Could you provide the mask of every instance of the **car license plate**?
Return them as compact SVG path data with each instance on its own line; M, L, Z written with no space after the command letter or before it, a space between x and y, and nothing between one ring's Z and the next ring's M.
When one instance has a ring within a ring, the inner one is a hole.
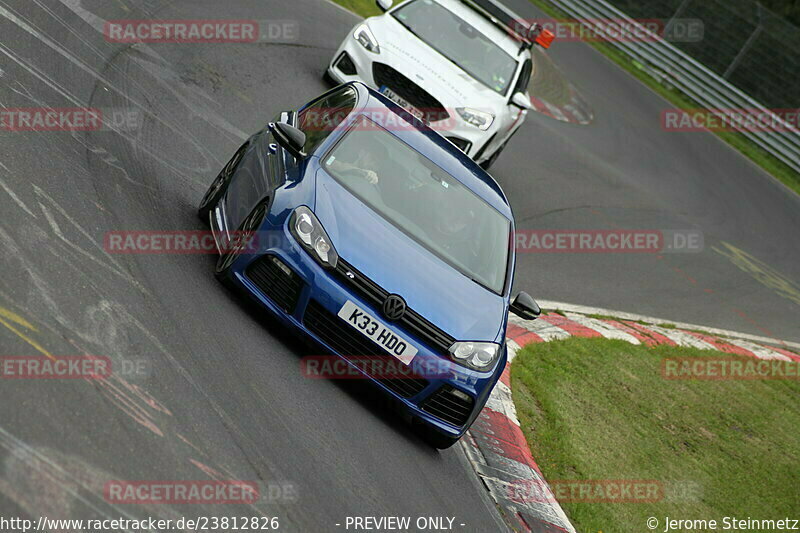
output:
M352 302L348 300L340 310L338 316L362 334L372 340L404 364L409 365L414 358L418 351L410 342L394 333L368 313ZM347 354L351 355L373 355L371 354Z
M380 90L382 94L397 104L404 108L413 115L421 120L424 120L424 114L420 110L413 106L403 98L390 89L386 86L382 86Z

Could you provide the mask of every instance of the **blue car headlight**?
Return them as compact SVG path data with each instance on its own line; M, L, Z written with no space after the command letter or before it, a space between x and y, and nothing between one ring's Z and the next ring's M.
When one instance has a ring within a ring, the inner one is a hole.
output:
M294 211L290 220L290 231L295 238L311 255L321 266L328 268L335 268L338 261L338 255L322 225L311 210L305 206L301 206Z
M488 342L456 342L450 349L450 353L451 359L457 363L472 369L480 371L485 371L492 367L499 355L501 346L499 344Z

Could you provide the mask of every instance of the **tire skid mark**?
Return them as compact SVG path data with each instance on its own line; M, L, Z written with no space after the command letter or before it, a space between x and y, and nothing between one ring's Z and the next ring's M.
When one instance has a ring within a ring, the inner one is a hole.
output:
M205 457L209 456L204 451L197 446L187 438L180 433L176 433L177 438L192 448L198 453L203 456Z
M104 486L108 481L115 480L117 476L88 463L77 456L69 455L47 447L35 447L23 441L0 427L0 448L7 450L8 454L0 465L5 475L0 480L0 493L14 502L31 516L47 516L53 518L65 518L71 516L78 516L85 519L87 510L95 513L94 519L109 519L124 518L130 520L138 519L130 511L132 506L111 504L104 499ZM138 506L146 515L168 519L177 520L183 515L171 506L160 504L143 504Z
M226 470L224 474L209 466L194 459L189 459L189 462L204 473L213 480L221 482L227 482L236 480L236 476ZM259 515L266 518L271 518L254 504L250 503L245 505ZM262 490L260 486L258 490ZM263 497L263 494L259 496Z
M146 401L150 398L141 394L141 389L135 389L123 379L112 374L108 378L94 381L93 385L118 408L137 423L141 425L159 437L164 437L164 432L155 419L146 408L152 406Z
M107 252L103 248L92 236L51 197L44 191L36 185L32 184L35 193L50 205L46 206L40 201L39 205L54 235L69 248L129 282L135 287L148 296L152 296L151 292L129 273ZM55 218L50 208L54 209L59 213L104 256L106 260L101 259L69 240L65 235Z
M79 99L34 66L26 63L12 51L0 43L0 52L16 63L45 85L60 95L76 107L83 107L86 105ZM158 162L171 170L186 181L197 185L197 183L191 176L184 174L174 166L172 162L162 158L148 147L139 143L135 138L123 132L118 132L120 136L129 141L140 150L150 156ZM89 150L97 147L95 147L78 138L75 139ZM44 132L38 132L40 136ZM99 150L105 151L105 149L99 148Z
M84 102L64 87L34 66L26 63L12 51L0 43L0 51L36 78L42 83L63 97L76 107L85 107ZM175 166L173 161L164 158L149 147L138 142L136 138L124 131L114 130L118 134L142 152L148 155L160 164L169 169L185 181L195 185L200 185L192 176L185 174L179 168ZM108 154L104 148L95 146L86 141L80 136L72 134L74 139L90 151ZM124 168L112 164L114 168L122 170L125 174L127 180L139 186L146 186L132 179ZM101 158L105 163L119 161L110 153L108 157ZM49 107L34 98L28 92L25 96L43 107ZM209 168L191 168L191 172L205 172ZM41 136L45 132L34 132Z
M162 403L140 386L131 383L115 374L111 374L108 378L100 380L86 379L81 382L94 387L117 409L135 422L160 438L176 437L194 451L198 451L203 455L207 455L180 434L176 432L168 432L166 421L173 418L173 413ZM225 474L216 469L189 457L192 452L188 451L185 455L191 464L205 472L210 477L219 481L233 480L237 477L226 469L219 467ZM39 330L25 318L0 306L0 317L8 317L34 331ZM5 490L0 478L0 490L16 501L28 497L26 494ZM104 482L111 480L113 476L106 476L100 485L93 487L95 494L101 494ZM248 504L252 510L262 516L268 516L255 504ZM41 501L31 506L32 510L41 509ZM79 351L83 351L75 341L67 339ZM0 426L0 446L2 446L2 434L4 430ZM66 509L62 515L70 510Z
M60 0L64 5L93 28L98 33L104 36L106 20L99 17L82 7L82 0ZM221 115L214 113L209 113L203 116L208 122L229 133L237 140L244 140L250 136L236 128ZM145 52L150 56L158 59L165 68L159 71L170 79L166 81L179 79L170 63L146 44L142 43L138 48ZM193 91L213 105L218 103L212 96L194 87ZM132 78L133 84L141 89L143 93L149 94L139 86L135 78ZM126 78L131 79L128 75L112 64L114 69L122 73ZM170 84L165 86L178 96ZM193 106L188 102L182 102L189 108ZM61 20L57 20L68 27L70 26ZM36 0L37 4L41 5L40 1ZM188 133L180 129L183 134ZM200 143L195 144L202 147ZM97 51L98 55L102 53Z
M1 177L0 180L0 186L17 205L22 209L29 215L34 218L38 218L28 207L16 194L6 183ZM6 173L11 174L11 171L0 161L0 166Z
M77 501L101 515L110 518L110 514L101 508L106 503L93 501L100 492L93 491L87 480L92 477L87 473L97 471L85 463L81 468L72 469L63 467L49 456L58 454L33 447L15 436L0 426L0 447L8 450L8 456L3 460L4 476L0 480L0 491L34 516L40 516L46 513L70 512L72 501ZM94 498L88 497L81 493L80 488L86 489ZM117 511L128 518L134 518L123 510L119 509ZM38 487L38 491L24 490L32 486Z
M98 156L99 159L108 166L120 172L125 180L135 185L155 192L155 188L132 178L127 170L120 164L115 163L122 163L114 156L101 147L93 145L86 140L83 135L76 132L71 132L73 140L81 145L89 152ZM16 88L11 86L12 91L28 99L39 107L44 108L51 107L43 101L34 97L20 81L15 82L25 91L24 93ZM160 160L156 154L143 149L143 151L170 169L183 179L191 181L188 176L181 175L180 170L171 165L170 163ZM28 132L28 133L39 136L47 142L62 154L66 153L59 142L50 143L51 137L46 134L49 132L36 132ZM69 156L62 159L68 161L77 174L86 173L86 168L73 162ZM125 138L124 132L113 130L121 136Z
M0 5L0 14L37 39L97 81L102 83L108 88L113 90L125 98L142 112L180 136L184 137L202 151L205 151L200 142L188 135L186 130L170 124L151 111L149 107L127 96L123 90L117 87L106 77L92 68L83 61L75 56L24 20ZM244 133L240 132L243 140L248 137ZM229 124L230 128L236 130L233 126Z
M185 139L201 154L209 156L218 163L217 158L201 143L192 136L187 134L187 130L173 125L162 119L142 104L127 97L123 91L112 84L102 76L87 66L83 70L88 70L91 75L106 86L111 88L128 102L133 104L141 112ZM0 44L0 51L52 89L68 100L77 107L81 107L85 104L65 88L33 65L24 61L4 45ZM182 173L171 161L161 157L148 147L143 145L133 136L112 126L113 130L122 137L185 180L196 185L200 185L193 177ZM241 139L248 138L246 134L232 127L223 129L229 133L232 128ZM208 112L200 113L195 110L195 114L207 119L214 118L213 113ZM125 173L128 180L138 184L143 185L133 180L121 166L111 165ZM77 137L75 138L89 150L96 149ZM194 172L200 171L204 172L210 169L210 164L205 168L195 168L189 169ZM191 109L192 104L185 99L181 99L183 103ZM0 15L4 15L7 11L0 7ZM109 159L104 157L104 162L109 163ZM174 93L174 88L166 85ZM49 107L40 103L40 107ZM80 62L77 58L72 62ZM111 155L112 161L117 161ZM36 33L31 34L38 37ZM105 150L101 148L96 150Z

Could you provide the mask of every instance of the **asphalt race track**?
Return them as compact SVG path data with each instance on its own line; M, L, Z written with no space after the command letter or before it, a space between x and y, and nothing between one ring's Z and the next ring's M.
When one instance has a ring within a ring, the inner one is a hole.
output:
M492 170L511 200L519 229L628 229L701 231L704 238L703 253L625 254L523 254L518 264L518 284L539 298L618 310L796 341L800 338L800 198L710 133L661 131L661 112L673 107L587 44L555 42L549 53L565 76L592 106L595 122L586 127L555 121L542 115L531 117ZM525 17L543 17L525 0L507 0L507 4Z
M281 110L296 107L325 90L321 75L329 58L356 17L322 0L141 0L0 0L0 105L7 108L86 106L134 113L142 121L128 132L0 132L0 244L3 258L0 282L0 338L2 355L104 355L121 369L126 361L144 362L144 371L104 381L6 381L0 384L0 515L74 517L278 516L286 531L336 531L347 516L448 516L464 531L487 532L504 528L457 447L441 453L428 448L359 384L305 379L298 370L304 347L230 294L212 278L214 257L199 255L109 255L102 250L105 233L114 230L201 230L195 208L209 183L243 140ZM520 258L516 285L543 299L610 308L799 341L800 200L709 134L660 132L660 112L668 105L584 44L555 44L550 56L593 108L595 121L584 127L533 115L492 170L511 199L520 229L692 229L704 232L705 251L691 254L524 254ZM267 19L299 22L300 40L282 44L111 44L103 39L104 20L145 19ZM252 507L110 505L102 495L107 480L210 479L257 480L271 495ZM524 0L508 2L525 16L536 13Z

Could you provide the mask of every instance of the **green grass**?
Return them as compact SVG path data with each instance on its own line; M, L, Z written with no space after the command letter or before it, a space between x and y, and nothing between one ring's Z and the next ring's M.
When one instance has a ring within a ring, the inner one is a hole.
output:
M333 0L338 4L353 12L366 18L372 16L379 14L383 12L377 7L375 0Z
M718 519L729 516L775 519L796 515L800 477L800 410L797 406L800 389L799 381L675 381L662 378L661 359L680 357L730 357L719 352L667 346L651 348L614 340L571 338L563 341L535 344L522 349L511 367L512 390L522 428L546 480L587 480L620 479L658 480L664 484L665 499L657 503L561 503L579 532L627 532L646 531L645 522L650 515L659 518L663 532L663 517ZM672 482L688 482L690 493L675 497Z
M796 193L800 195L800 174L784 163L753 143L742 134L737 132L712 132L724 141L772 175ZM591 41L587 43L592 46L654 91L666 99L677 108L687 110L693 110L702 106L677 90L664 86L651 76L629 57L607 43ZM551 17L559 19L569 19L566 15L552 5L546 0L529 0L535 5ZM557 46L557 40L552 46ZM655 117L654 124L658 123Z

